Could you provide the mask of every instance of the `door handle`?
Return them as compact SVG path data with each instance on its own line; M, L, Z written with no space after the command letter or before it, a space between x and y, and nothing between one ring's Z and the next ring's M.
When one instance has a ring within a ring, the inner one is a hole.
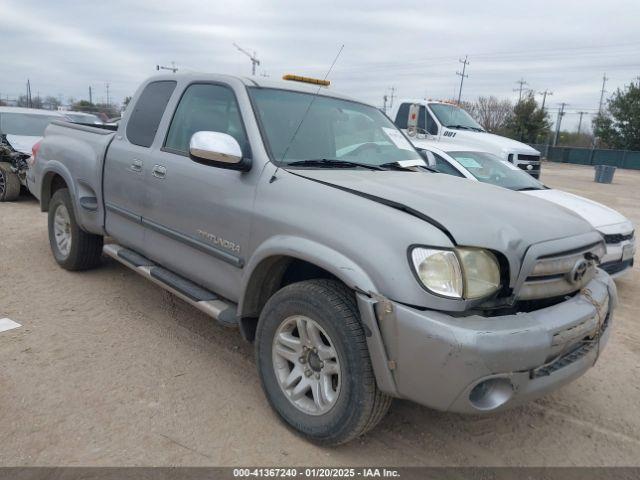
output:
M166 167L159 165L155 165L152 169L152 175L157 178L162 179L164 179L166 175Z
M141 172L143 167L143 163L141 160L135 159L132 163L130 167L131 170L135 172Z

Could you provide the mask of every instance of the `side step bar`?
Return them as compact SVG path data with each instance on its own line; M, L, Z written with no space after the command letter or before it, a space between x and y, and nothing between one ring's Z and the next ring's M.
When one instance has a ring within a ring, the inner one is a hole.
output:
M114 259L182 299L196 308L217 320L222 326L233 327L238 325L236 306L232 303L180 276L160 266L143 256L131 250L116 244L104 244L103 253Z

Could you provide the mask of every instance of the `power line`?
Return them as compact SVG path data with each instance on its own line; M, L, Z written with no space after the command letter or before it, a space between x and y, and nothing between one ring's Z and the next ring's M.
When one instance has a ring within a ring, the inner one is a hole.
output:
M456 75L458 75L461 77L459 90L458 95L458 99L457 103L460 104L461 99L461 95L464 78L468 78L468 74L465 74L466 68L466 67L469 63L468 60L468 56L465 56L465 60L459 59L459 63L463 63L463 67L462 72L457 72L456 70Z

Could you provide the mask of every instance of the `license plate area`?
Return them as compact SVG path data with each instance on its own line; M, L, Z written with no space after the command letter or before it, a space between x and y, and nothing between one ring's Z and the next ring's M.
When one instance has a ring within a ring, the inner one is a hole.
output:
M622 261L625 261L630 259L633 258L635 250L635 245L634 243L630 243L628 244L623 246L622 253Z

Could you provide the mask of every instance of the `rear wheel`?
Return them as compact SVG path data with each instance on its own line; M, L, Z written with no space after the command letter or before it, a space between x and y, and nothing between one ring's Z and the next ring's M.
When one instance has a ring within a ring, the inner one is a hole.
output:
M48 230L51 249L55 259L60 266L68 270L85 270L97 266L100 262L104 237L88 233L81 229L76 220L70 196L68 190L64 188L56 191L50 202L48 216Z
M18 176L13 172L9 163L3 162L0 165L0 202L13 201L17 199L20 194L20 189L21 185Z
M360 323L358 310L353 293L342 284L332 280L311 280L290 285L277 292L267 303L261 314L256 334L256 358L263 388L272 407L288 425L313 442L325 445L335 445L347 442L373 428L385 415L392 399L379 391L376 384L363 330Z

